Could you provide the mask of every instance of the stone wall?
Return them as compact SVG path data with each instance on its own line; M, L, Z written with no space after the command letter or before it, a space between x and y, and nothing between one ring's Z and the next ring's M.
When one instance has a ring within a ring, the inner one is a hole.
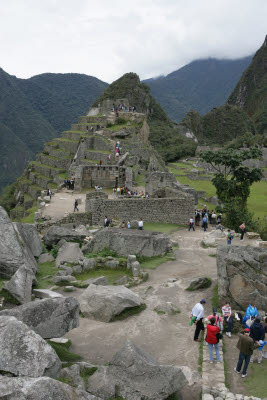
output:
M267 249L249 246L220 246L217 251L217 265L218 283L219 297L222 304L226 299L231 302L233 307L237 307L239 309L245 310L249 303L254 302L258 309L265 310L267 309Z
M85 166L81 165L75 169L75 189L80 190L83 188L89 188L99 186L107 188L111 188L119 186L125 186L126 178L129 184L130 175L125 167L115 165L109 166L111 165L93 165Z
M194 201L192 196L182 196L179 198L170 198L144 199L134 198L118 200L102 200L96 199L86 200L85 211L92 213L92 225L102 225L106 214L110 220L112 218L122 220L120 221L136 220L140 218L147 222L173 223L180 224L187 224L191 216L194 215Z

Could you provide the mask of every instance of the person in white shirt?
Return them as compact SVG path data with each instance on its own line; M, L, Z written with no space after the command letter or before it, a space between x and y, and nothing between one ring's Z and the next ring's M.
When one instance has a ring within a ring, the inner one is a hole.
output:
M193 307L192 312L192 316L197 318L196 319L195 323L196 327L194 335L194 341L200 342L201 341L199 338L200 331L203 330L204 332L204 325L202 321L204 316L204 307L206 303L206 301L207 300L203 299Z
M143 222L141 218L140 218L138 222L138 228L139 230L143 230Z

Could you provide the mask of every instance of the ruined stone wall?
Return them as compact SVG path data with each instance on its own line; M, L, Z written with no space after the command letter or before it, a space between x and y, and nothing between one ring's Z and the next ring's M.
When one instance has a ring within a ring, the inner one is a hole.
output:
M140 218L147 222L173 223L180 224L187 224L191 216L194 215L194 200L190 195L178 198L140 199L136 198L117 200L108 200L92 199L86 201L85 211L92 213L92 225L102 225L106 214L110 219L113 218L126 221L131 220L137 220Z
M82 173L82 187L87 188L97 186L106 187L110 188L118 186L124 186L126 178L126 174L125 167L109 166L84 166Z

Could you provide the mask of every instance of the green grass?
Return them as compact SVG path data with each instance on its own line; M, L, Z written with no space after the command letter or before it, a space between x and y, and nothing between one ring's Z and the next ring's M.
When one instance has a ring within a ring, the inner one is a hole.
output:
M62 377L60 378L56 378L56 380L62 383L66 384L75 388L77 387L77 385L73 383L73 379L70 377Z
M146 182L146 179L145 175L141 174L137 174L136 179L135 177L135 182L136 186L145 186Z
M38 206L35 206L27 210L28 215L22 218L21 221L21 222L26 223L34 223L34 215L37 210L38 210Z
M137 256L137 258L140 263L142 268L145 269L155 269L160 265L166 262L175 260L177 258L175 258L173 253L169 253L163 256L146 257L144 256Z
M131 271L130 271L125 268L109 269L111 268L101 268L97 269L81 273L76 275L76 279L79 280L84 281L84 280L96 278L101 276L105 276L107 279L109 284L113 285L115 281L126 275L130 277L132 277L132 275Z
M52 284L51 279L58 270L59 269L55 266L55 262L54 261L52 262L48 262L37 265L39 266L39 272L36 273L36 278L38 282L37 286L35 287L38 289L45 289L51 286ZM43 279L41 279L49 275L52 276L49 278Z
M75 353L69 351L69 347L70 348L72 344L70 340L67 343L63 344L55 343L49 340L46 342L54 349L58 356L60 360L64 362L68 362L79 361L81 358L81 356Z
M201 341L199 346L199 350L198 365L198 372L201 373L202 373L203 356L203 352L204 338L204 334L202 330L200 336Z
M184 228L184 226L176 224L164 223L156 223L144 222L144 230L160 232L169 234L175 232Z
M139 306L133 307L131 307L126 309L121 313L113 317L111 321L112 322L119 320L123 320L133 315L139 314L141 312L146 309L146 305L144 304Z
M224 356L224 367L225 381L225 385L229 390L230 388L230 384L229 369L229 365L224 355L223 358ZM223 341L222 350L223 351L223 355L226 353L226 345L225 341Z
M84 381L84 382L87 386L88 382L88 378L94 374L97 370L98 369L97 367L93 367L89 368L85 367L86 368L83 368L80 374L80 375Z
M0 292L2 290L5 284L8 280L9 279L6 279L0 278Z
M219 309L220 307L219 297L218 290L218 284L216 284L213 289L212 291L212 295L211 302L213 308L215 308Z
M244 379L244 384L246 388L246 395L249 396L253 396L261 398L265 398L266 396L266 384L267 368L267 364L264 359L264 361L260 364L250 364L248 372L248 377Z

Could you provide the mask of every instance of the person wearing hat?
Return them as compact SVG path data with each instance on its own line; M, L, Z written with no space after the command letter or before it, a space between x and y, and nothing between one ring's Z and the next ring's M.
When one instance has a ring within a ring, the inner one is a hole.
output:
M204 299L203 299L193 307L192 312L190 318L191 319L194 317L196 317L196 319L194 323L196 326L195 332L194 335L194 341L200 342L201 341L199 338L200 331L203 330L204 332L204 326L202 321L204 316L204 305L206 304L206 300Z
M261 323L261 318L257 316L253 324L251 325L250 330L250 336L253 340L255 342L264 341L265 337L265 329L263 325ZM258 349L258 363L260 364L262 360L262 350ZM254 359L254 355L252 354L250 361L251 362L253 363Z
M253 339L249 336L250 334L250 330L249 328L245 328L244 333L242 333L238 334L239 338L237 345L237 347L239 350L239 357L237 365L234 369L237 373L240 373L242 368L243 363L244 361L244 364L242 372L242 378L245 378L247 375L247 369L254 349L260 347L260 344L253 341Z

